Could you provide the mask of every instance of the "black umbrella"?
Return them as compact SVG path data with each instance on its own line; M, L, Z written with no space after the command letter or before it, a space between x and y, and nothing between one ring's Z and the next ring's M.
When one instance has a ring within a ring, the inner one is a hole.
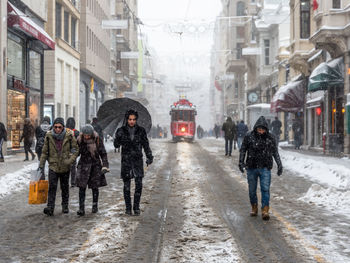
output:
M129 98L118 98L110 100L103 103L100 107L97 114L99 124L105 132L113 137L117 128L122 127L126 111L131 109L137 111L139 116L137 122L138 125L144 127L147 133L149 132L152 126L152 120L150 115L147 109L140 103L136 101Z

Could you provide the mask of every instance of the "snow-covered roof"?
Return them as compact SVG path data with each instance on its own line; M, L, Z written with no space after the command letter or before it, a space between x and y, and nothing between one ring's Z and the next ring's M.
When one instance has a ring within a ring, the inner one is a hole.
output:
M270 109L270 104L265 103L261 103L259 104L255 104L247 106L247 108L251 109L256 108L263 108Z

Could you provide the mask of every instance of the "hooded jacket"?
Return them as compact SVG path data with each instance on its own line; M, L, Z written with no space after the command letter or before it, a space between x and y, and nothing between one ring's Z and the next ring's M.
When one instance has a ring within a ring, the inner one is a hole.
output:
M241 147L240 152L239 162L240 166L245 167L249 169L264 168L271 170L273 166L273 157L278 167L282 169L282 165L276 144L275 138L269 131L268 124L265 118L262 115L257 121L254 126L253 131L248 132L244 139ZM265 129L267 133L260 135L257 131L258 127Z

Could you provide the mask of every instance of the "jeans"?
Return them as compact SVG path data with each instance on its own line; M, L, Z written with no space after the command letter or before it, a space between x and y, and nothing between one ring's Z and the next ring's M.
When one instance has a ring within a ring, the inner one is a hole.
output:
M225 139L225 151L226 155L229 154L233 153L232 152L232 150L233 140L227 139Z
M252 204L256 204L258 203L256 191L257 191L258 178L260 178L260 182L261 196L262 200L261 201L261 208L266 207L264 206L269 206L270 192L271 174L271 170L270 170L266 168L259 168L255 169L247 169L247 176L249 188L249 193L250 203Z
M243 141L244 137L238 137L237 139L237 143L238 149L240 149Z
M134 203L133 210L140 210L139 206L142 192L142 177L135 177L135 184ZM123 191L124 195L124 198L126 206L126 210L131 210L131 198L130 193L131 179L123 179L124 185Z
M58 180L60 180L61 193L62 199L62 205L68 205L69 199L69 172L65 173L56 173L52 170L49 170L49 176L48 174L49 180L48 201L47 207L54 209L55 205L56 195L58 183Z

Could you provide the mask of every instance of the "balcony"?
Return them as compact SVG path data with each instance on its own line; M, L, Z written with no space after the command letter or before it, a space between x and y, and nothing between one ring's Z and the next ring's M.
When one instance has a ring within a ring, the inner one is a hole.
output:
M247 69L247 65L246 60L243 59L243 57L235 53L238 53L236 52L232 52L234 53L227 54L226 57L226 72L245 72Z

